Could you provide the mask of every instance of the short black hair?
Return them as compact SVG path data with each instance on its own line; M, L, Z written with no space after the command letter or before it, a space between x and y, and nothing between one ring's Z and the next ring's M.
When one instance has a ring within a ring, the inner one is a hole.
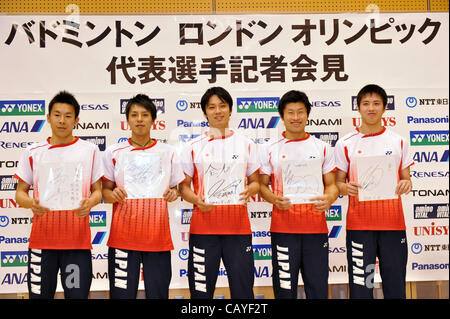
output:
M75 114L75 118L78 117L80 110L80 106L74 95L66 91L60 91L53 97L49 104L49 113L50 115L54 104L57 103L63 103L71 105L74 109Z
M211 87L204 93L201 99L201 107L204 114L206 114L206 106L208 103L210 98L214 95L218 96L221 101L226 102L229 106L230 112L232 112L233 101L231 96L228 91L221 87Z
M359 91L359 92L357 96L357 105L359 110L360 103L363 97L367 94L373 94L373 93L377 94L382 97L383 105L385 108L387 105L387 94L385 90L381 87L375 84L369 84L365 86Z
M303 92L296 90L291 90L287 92L281 97L281 98L278 105L278 111L282 119L284 116L284 110L287 104L290 103L295 103L300 102L304 104L306 108L307 114L309 116L311 109L311 104L309 100L307 95Z
M143 94L138 94L132 98L127 102L125 111L126 115L126 119L128 120L130 111L132 105L136 104L141 106L143 107L151 113L152 120L155 121L157 117L157 112L156 107L152 100L147 95Z

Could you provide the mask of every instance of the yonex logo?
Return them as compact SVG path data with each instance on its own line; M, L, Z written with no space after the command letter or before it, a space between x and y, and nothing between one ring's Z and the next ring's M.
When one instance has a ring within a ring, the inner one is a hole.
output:
M1 252L1 266L4 267L14 267L27 266L28 258L28 252L26 251L3 251L5 252Z
M277 97L253 97L249 98L237 98L237 113L246 112L278 112L278 108L279 98Z
M449 141L449 131L441 130L443 131L410 131L411 146L412 145L417 145L415 146L424 145L448 145Z
M28 115L26 116L33 115L45 115L45 100L18 100L16 101L0 101L0 116L13 116Z

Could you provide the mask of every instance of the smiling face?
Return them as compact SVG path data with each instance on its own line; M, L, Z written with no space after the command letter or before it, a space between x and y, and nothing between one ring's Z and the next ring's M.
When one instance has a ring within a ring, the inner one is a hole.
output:
M367 93L362 97L359 105L358 110L361 116L362 125L366 126L370 126L381 125L382 121L382 117L385 111L386 107L383 103L383 99L379 94L373 93Z
M228 128L231 112L229 104L223 100L222 100L216 95L212 95L209 99L208 103L206 105L205 110L205 114L211 128L223 129Z
M144 107L138 104L133 104L130 108L128 117L127 121L130 128L132 132L132 135L137 137L140 136L147 136L150 134L150 130L153 124L153 119L150 111Z
M286 133L297 135L304 133L308 118L307 109L303 102L292 102L286 104L283 114L283 118L284 124L286 128Z
M69 104L65 103L57 103L59 102L53 104L50 114L47 115L47 120L50 125L52 132L52 137L55 138L57 143L63 143L68 142L73 138L72 134L74 126L78 125L79 118L75 114L75 110L73 106Z

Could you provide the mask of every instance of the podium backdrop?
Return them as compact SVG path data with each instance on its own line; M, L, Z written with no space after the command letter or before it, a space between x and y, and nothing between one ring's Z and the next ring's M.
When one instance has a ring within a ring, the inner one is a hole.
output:
M389 96L388 106L383 119L384 125L409 139L416 164L410 168L414 191L402 198L407 226L408 256L407 281L448 280L449 134L448 126L449 104L449 13L374 13L368 14L194 15L172 16L134 15L106 16L86 15L48 16L44 15L0 16L0 293L26 292L27 249L32 220L32 211L19 207L14 199L17 182L13 177L21 153L29 144L47 139L51 132L45 116L50 99L61 89L74 93L81 105L80 121L73 134L97 144L101 150L130 136L124 113L126 101L139 92L152 97L159 110L151 136L178 147L209 128L200 108L200 97L210 86L223 86L232 94L234 103L230 126L260 145L285 130L276 110L280 95L291 89L305 90L313 104L307 130L333 146L339 138L360 124L355 97L361 86L374 82L385 88ZM270 205L256 196L247 206L252 226L256 286L271 286ZM192 205L179 199L169 205L172 236L175 248L172 252L172 288L188 288L187 265L189 230ZM347 197L338 199L326 214L329 231L329 283L347 283L345 228ZM92 290L108 290L107 269L107 242L111 216L111 205L101 203L91 213L93 276ZM220 266L218 286L228 286L225 268ZM380 280L377 269L376 281Z

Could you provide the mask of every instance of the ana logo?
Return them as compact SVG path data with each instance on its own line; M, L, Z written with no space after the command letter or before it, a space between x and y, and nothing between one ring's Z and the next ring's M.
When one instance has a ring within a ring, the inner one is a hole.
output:
M16 101L0 101L0 116L15 116L28 115L26 116L35 115L45 115L45 100L18 100Z
M449 131L447 130L448 131L442 130L444 131L410 131L410 135L411 143L412 146L433 145L448 145L449 143Z
M412 253L416 254L420 254L422 252L423 248L422 244L418 243L414 243L411 245L411 249Z
M252 128L250 129L269 128L276 128L280 119L280 117L278 116L274 116L269 120L262 118L242 118L238 126L238 129L247 129Z
M106 232L97 232L92 242L93 245L101 244L106 234Z
M418 101L417 100L415 97L407 97L405 103L406 101L406 106L408 106L410 108L415 108L413 107L417 106Z
M431 152L423 152L425 151L419 152L415 152L413 158L414 161L418 163L425 162L448 162L449 158L449 150L445 150L442 155L439 155L437 151Z
M342 226L333 226L330 232L328 237L331 238L337 238L341 230Z
M279 98L277 97L252 97L248 98L237 98L237 113L258 112L278 112L278 108Z
M45 122L45 120L37 120L33 122L32 121L33 125L29 124L29 122L25 121L18 121L4 122L0 129L0 133L12 133L33 132L40 132Z

